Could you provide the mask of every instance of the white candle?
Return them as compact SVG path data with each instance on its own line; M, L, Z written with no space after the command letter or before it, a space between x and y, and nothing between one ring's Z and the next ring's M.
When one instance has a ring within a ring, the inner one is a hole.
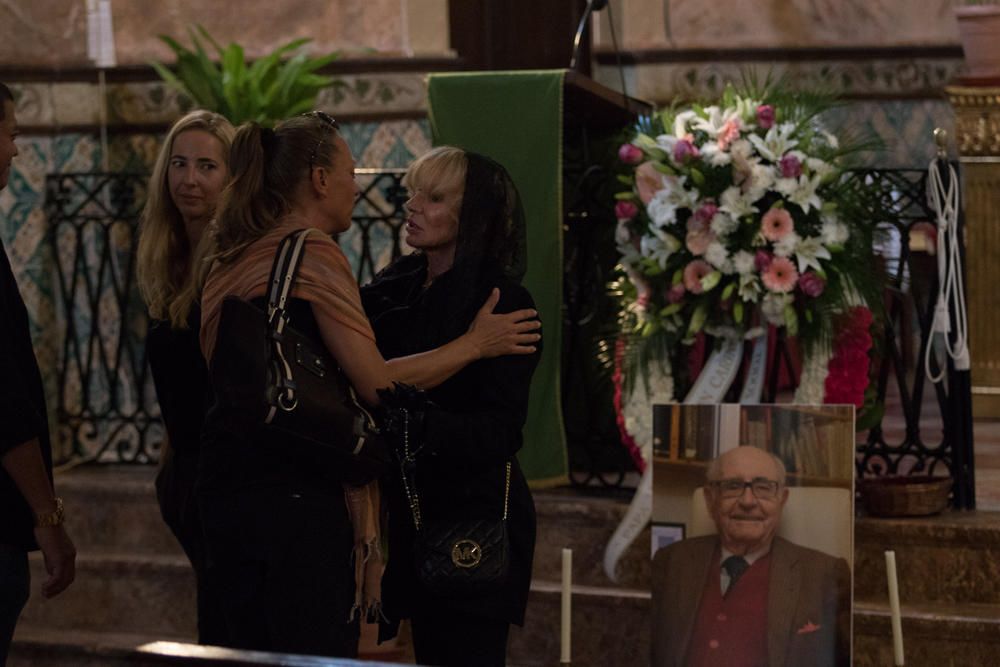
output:
M561 642L560 661L562 665L569 665L571 660L571 594L572 572L572 550L568 548L562 548L562 578L561 601Z
M895 551L885 551L886 566L891 614L891 623L893 639L894 663L897 667L904 665L904 659L903 640L901 624L901 617L895 555Z

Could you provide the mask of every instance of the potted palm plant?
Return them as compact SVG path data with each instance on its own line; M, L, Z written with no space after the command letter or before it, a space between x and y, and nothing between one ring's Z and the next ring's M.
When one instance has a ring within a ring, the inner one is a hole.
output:
M954 7L966 62L966 77L972 79L1000 79L1000 0L964 0Z
M160 39L176 54L177 61L172 69L159 62L150 63L163 80L189 98L197 107L217 112L226 117L235 125L252 120L269 127L279 120L311 110L320 91L326 87L344 85L342 81L317 73L320 69L339 57L338 51L314 58L302 49L310 40L304 38L291 41L251 64L247 63L243 48L234 42L222 47L201 25L188 31L193 48L188 48L169 36L160 35ZM205 48L206 43L216 51L217 59L211 58Z

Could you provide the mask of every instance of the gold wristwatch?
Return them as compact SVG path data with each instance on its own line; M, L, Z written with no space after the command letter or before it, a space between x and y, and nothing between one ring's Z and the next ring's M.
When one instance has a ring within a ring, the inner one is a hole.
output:
M55 498L56 509L52 512L36 513L35 518L35 523L36 527L49 527L62 525L64 521L64 507L62 498Z

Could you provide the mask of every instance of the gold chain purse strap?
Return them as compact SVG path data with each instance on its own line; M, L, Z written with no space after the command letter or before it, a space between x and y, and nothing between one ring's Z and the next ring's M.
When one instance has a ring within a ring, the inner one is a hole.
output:
M422 519L418 495L414 481L411 489L410 477L406 470L407 465L414 465L415 460L410 452L409 431L409 411L403 408L403 433L404 455L401 461L401 472L408 503L410 507L416 531L421 531ZM509 510L509 497L511 473L511 463L508 459L505 468L505 489L502 521L506 522Z

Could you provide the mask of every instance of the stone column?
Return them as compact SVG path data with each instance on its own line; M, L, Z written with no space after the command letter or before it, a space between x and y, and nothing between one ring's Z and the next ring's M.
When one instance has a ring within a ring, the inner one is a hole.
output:
M1000 87L949 86L946 91L956 116L956 136L962 169L965 219L966 223L967 278L966 291L969 314L969 341L971 360L973 417L1000 418L1000 292L996 287L1000 274Z

